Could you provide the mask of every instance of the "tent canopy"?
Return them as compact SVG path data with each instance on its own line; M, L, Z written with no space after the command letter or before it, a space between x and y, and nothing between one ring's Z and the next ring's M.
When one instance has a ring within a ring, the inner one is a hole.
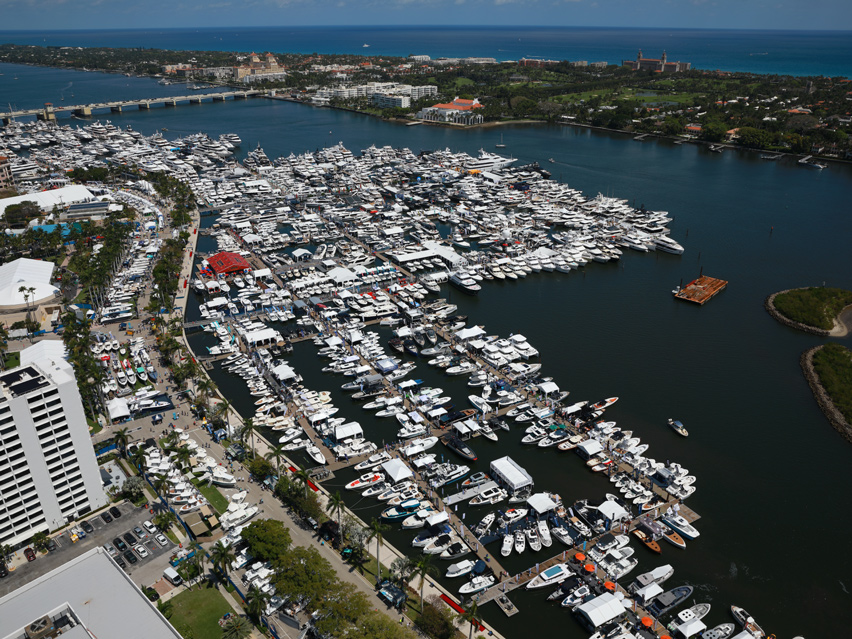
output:
M392 459L383 463L382 467L389 479L396 483L409 478L413 477L413 473L405 463L398 459Z
M533 484L531 476L521 467L509 457L505 456L491 462L490 467L493 474L515 491Z
M629 519L630 515L623 507L616 502L609 499L601 504L598 509L601 514L611 521L619 521L625 519Z
M335 427L335 440L340 441L347 438L359 436L363 436L363 430L358 422L351 422Z
M477 326L473 326L475 327L465 328L459 331L455 334L459 340L464 341L473 338L478 337L485 334L485 330Z
M625 612L625 609L620 600L612 593L607 592L587 602L582 604L575 610L586 619L591 627L596 628L608 622L613 620Z
M527 504L540 515L555 509L558 505L545 493L536 493L527 500Z
M545 382L538 385L539 390L546 395L559 391L558 385L553 382Z
M118 397L107 402L107 409L111 420L123 419L130 416L130 412L127 401L124 398Z

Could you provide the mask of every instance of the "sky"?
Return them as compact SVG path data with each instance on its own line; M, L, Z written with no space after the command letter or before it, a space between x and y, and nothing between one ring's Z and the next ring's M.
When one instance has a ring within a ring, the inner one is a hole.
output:
M852 0L210 0L0 0L0 30L32 30L130 28L161 28L247 26L409 25L595 26L630 27L835 30L852 30Z

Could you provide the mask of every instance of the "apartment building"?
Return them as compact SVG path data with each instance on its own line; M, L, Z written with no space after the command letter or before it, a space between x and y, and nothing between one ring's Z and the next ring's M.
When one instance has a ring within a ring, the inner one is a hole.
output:
M35 533L52 531L81 516L108 503L90 439L81 399L72 368L65 360L57 357L28 363L0 374L0 544L19 545L30 539Z

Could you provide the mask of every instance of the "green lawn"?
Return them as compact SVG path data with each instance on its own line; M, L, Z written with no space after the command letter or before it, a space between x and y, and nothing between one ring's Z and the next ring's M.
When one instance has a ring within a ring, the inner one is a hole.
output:
M215 509L219 514L223 513L227 510L229 503L228 499L214 486L193 480L193 484L197 486L199 490Z
M17 367L20 365L20 352L7 352L5 356L5 368L9 369Z
M227 613L233 610L221 594L214 588L203 587L199 590L186 590L170 600L173 605L173 613L168 621L183 635L187 637L187 629L191 632L192 639L222 639L222 629L217 622Z

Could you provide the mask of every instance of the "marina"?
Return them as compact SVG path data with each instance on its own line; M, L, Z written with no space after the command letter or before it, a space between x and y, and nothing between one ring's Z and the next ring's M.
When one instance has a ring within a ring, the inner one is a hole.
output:
M573 374L566 386L573 392L565 404L571 404L585 397L594 397L603 392L609 391L613 394L623 394L625 388L630 388L630 379L636 379L636 368L628 365L607 367L607 371L597 371L594 363L604 357L618 357L615 345L607 346L605 339L617 334L618 325L613 325L618 313L605 313L603 318L596 314L600 326L596 326L590 319L582 317L582 313L572 314L572 333L583 336L583 340L572 339L570 335L566 339L571 345L572 351L559 350L555 345L560 337L565 339L565 335L548 327L547 317L543 314L544 325L539 333L532 332L522 320L503 318L500 313L500 299L509 296L519 304L535 304L536 295L548 293L543 299L554 300L556 290L571 299L575 309L580 293L584 295L584 305L591 304L600 309L607 309L607 298L611 293L604 295L603 291L619 291L619 298L633 304L632 308L639 309L638 323L649 322L648 316L642 314L641 305L654 297L654 291L642 286L643 278L655 282L658 290L660 280L677 281L680 274L673 270L673 262L677 257L659 255L645 256L627 251L630 258L623 257L621 261L611 265L595 266L571 274L563 281L554 273L548 274L543 270L534 275L530 273L524 281L490 280L480 283L482 290L479 295L469 299L460 291L442 285L442 294L450 302L458 305L457 314L470 314L474 324L486 322L486 330L508 336L511 331L522 331L528 335L532 344L545 353L543 361L545 373L559 377L557 361L562 356L564 361L575 360L583 363L583 375ZM690 546L686 559L677 559L677 574L682 576L691 583L707 583L706 574L726 575L729 563L734 561L741 568L739 578L722 577L716 579L721 587L739 595L730 597L734 602L741 601L758 615L763 627L778 628L778 621L771 625L763 620L769 617L784 619L784 611L773 612L769 604L763 604L760 596L745 594L749 583L742 570L743 565L751 565L753 571L756 564L763 566L760 573L765 574L771 561L759 549L749 548L739 540L728 540L734 542L730 553L719 550L718 545L723 538L727 538L718 522L726 510L710 493L712 484L712 492L737 490L737 486L713 470L712 465L701 460L694 450L698 447L712 451L713 458L730 455L736 460L739 453L721 442L717 444L708 438L708 432L724 432L726 420L720 412L721 407L708 407L709 415L705 418L696 414L690 405L688 389L674 382L670 399L662 411L655 411L650 398L656 396L652 389L647 388L644 396L622 400L608 411L628 428L639 429L644 441L648 441L665 452L658 455L665 457L680 450L683 457L688 457L690 466L697 469L702 480L703 490L695 496L696 506L706 518L711 511L713 516L706 520L702 530L701 546ZM666 345L670 340L675 343L685 338L704 324L705 320L691 319L684 328L685 334L674 325L669 323L662 304L671 302L671 297L667 296L665 301L653 305L655 312L653 318L655 323L663 323L661 328L667 335L666 344L653 341L646 346L642 344L631 344L631 348L638 348L638 357L648 365L649 375L659 379L666 371L679 371L679 362L666 351ZM706 268L714 268L730 274L732 279L746 267L742 265L764 259L778 251L783 252L791 248L789 241L777 233L771 246L751 246L749 251L739 250L735 260L736 266L730 266L731 256L725 256L724 270L721 265L720 256L711 254ZM315 360L315 350L310 338L294 344L294 352L290 357L293 366L305 379L307 386L314 388L326 388L331 377L318 371L312 372L307 363ZM505 633L520 629L511 625L515 620L528 621L530 615L551 616L552 612L542 613L539 608L541 604L532 602L525 591L516 590L512 594L512 604L520 607L522 613L506 619ZM424 378L424 384L436 385L434 380L440 379L449 381L444 386L453 390L451 394L457 403L461 403L470 392L460 380L447 377L435 378L433 368L420 365L412 377ZM745 282L718 299L719 305L711 305L706 309L718 321L719 314L726 315L730 306L735 304L738 309L747 308L747 301L743 299ZM682 416L690 431L689 442L682 442L688 449L675 448L667 437L676 437L665 425L665 420L669 415ZM552 458L543 457L548 463L536 466L534 462L522 462L525 467L532 469L538 483L545 487L559 484L557 473L549 468L556 463ZM582 468L583 475L579 475L570 470L572 493L594 494L594 488L600 478ZM687 223L690 228L689 238L695 237L694 243L703 242L694 247L691 240L683 242L688 254L694 258L693 249L706 248L708 240L702 240L700 223L692 219ZM514 574L530 565L530 557L513 555L500 562L504 569ZM744 421L757 425L764 416L764 410L757 411L757 407L741 407L742 417L738 424ZM760 288L772 284L773 275L759 269L754 271L758 280L749 282L747 286ZM506 451L513 456L517 454L520 459L536 459L531 455L543 453L537 448L520 450L513 442L511 448ZM489 450L485 445L491 445L480 436L469 442L485 461L494 455L483 453ZM785 411L804 421L808 421L808 411L794 406L788 401L782 401ZM776 439L768 440L762 438L762 448L768 456L778 453L782 443ZM772 511L768 505L756 504L750 517L772 517ZM759 340L763 351L770 360L774 360L773 349L768 346L769 340L761 336ZM781 385L790 397L797 397L796 383L781 381ZM688 207L681 203L679 207L670 201L664 203L662 207L676 212L680 210L688 211ZM761 316L752 316L746 311L745 320L750 325L761 327ZM671 224L679 239L683 236L684 224ZM763 370L764 362L759 369L746 364L746 371L753 375ZM344 404L339 404L343 413L355 418L355 413ZM215 340L211 333L199 332L199 340ZM389 339L389 329L385 327L376 328L382 335L384 340ZM596 144L607 145L607 136L601 135L595 138ZM387 433L387 428L377 423L370 427L378 432ZM350 480L349 471L344 467L339 470L342 479ZM583 176L577 178L581 182L594 184L594 178ZM720 163L732 161L726 153L721 157L715 157ZM572 637L577 634L572 628L575 624L569 623L565 628ZM654 149L656 144L631 145L643 149ZM746 240L747 236L731 240L735 247ZM768 168L774 170L783 165L772 163L763 163ZM799 344L794 335L783 339L792 344ZM594 351L580 342L587 341L596 343ZM583 145L582 138L571 137L572 144ZM204 249L205 254L214 254L216 245ZM709 354L702 351L701 355L705 361L713 361ZM640 196L648 203L655 201L646 194ZM250 417L252 412L241 406L240 411ZM245 402L236 394L236 403L243 406ZM220 376L218 364L214 364L213 373ZM822 441L821 435L816 428L813 436ZM308 143L303 143L301 148L314 148ZM776 368L784 371L784 365L779 362ZM798 488L791 486L794 495L798 495ZM413 127L412 130L424 130L429 127ZM689 312L690 305L683 305L684 312ZM631 189L626 189L623 196L632 194ZM172 130L176 126L168 121L167 126ZM818 172L802 172L815 177ZM313 252L314 246L308 244L304 246ZM391 536L397 543L398 536L394 532ZM598 292L593 291L590 283L594 283ZM551 450L543 454L561 454ZM799 633L810 634L805 627ZM818 271L818 266L811 266L814 273ZM759 334L760 330L752 329L752 334ZM295 320L289 320L289 325L294 327ZM548 360L548 353L555 350L554 354ZM742 313L740 309L735 317L739 319ZM670 546L663 551L676 551ZM242 134L243 139L251 139L248 135ZM645 551L640 545L636 552ZM664 198L660 195L657 201L663 202ZM313 327L310 332L317 333L317 328ZM501 436L500 448L505 445ZM705 235L710 233L710 229L704 229ZM600 190L605 191L605 185L601 184ZM625 348L625 344L619 342L620 348ZM750 603L750 597L755 597L754 603ZM776 217L771 217L772 223L776 222ZM436 225L444 223L437 219ZM799 181L797 176L790 181ZM626 266L625 270L620 269L622 264ZM144 113L133 117L144 117ZM770 415L774 409L769 407ZM752 435L745 433L747 439ZM123 118L131 117L126 113ZM566 490L560 487L560 493ZM459 492L455 488L450 492ZM722 611L727 607L723 603ZM816 496L817 503L821 497ZM533 140L536 135L530 134ZM769 585L770 590L776 587ZM784 422L776 419L776 423ZM513 154L518 150L513 148ZM764 226L768 228L768 221Z

